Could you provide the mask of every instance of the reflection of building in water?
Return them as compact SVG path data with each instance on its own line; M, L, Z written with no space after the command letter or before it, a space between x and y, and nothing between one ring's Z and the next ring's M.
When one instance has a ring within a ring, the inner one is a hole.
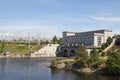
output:
M64 46L75 45L83 44L87 46L89 46L98 47L102 45L102 43L105 43L108 37L112 37L112 31L110 30L95 30L95 31L81 32L63 32L63 41L62 45Z

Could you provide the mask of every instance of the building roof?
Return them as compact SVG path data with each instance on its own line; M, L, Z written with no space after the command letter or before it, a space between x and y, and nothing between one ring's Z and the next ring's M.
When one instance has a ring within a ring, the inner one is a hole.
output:
M98 32L102 31L100 32L105 31L112 32L112 30L108 30L103 29L99 30L95 30L91 31L79 32L72 32L64 31L63 34L64 32L69 33L83 33L94 32Z

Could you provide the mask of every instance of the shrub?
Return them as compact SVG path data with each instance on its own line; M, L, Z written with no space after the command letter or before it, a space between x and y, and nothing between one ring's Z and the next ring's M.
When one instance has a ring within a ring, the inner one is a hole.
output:
M108 74L115 75L120 75L120 52L114 52L110 54L106 63L107 67L107 70Z
M87 67L88 63L87 65L88 55L88 54L86 50L86 47L84 45L80 45L78 48L76 58L76 64L79 68L83 67Z
M92 62L100 60L99 59L99 55L97 50L95 49L93 49L90 53L90 58Z
M106 56L106 53L104 52L102 52L101 56L104 57Z
M51 66L52 68L56 68L57 63L62 59L59 58L57 58L51 61Z
M106 63L104 62L107 60L100 59L99 60L92 63L92 68L98 69L96 68L98 68L102 65Z

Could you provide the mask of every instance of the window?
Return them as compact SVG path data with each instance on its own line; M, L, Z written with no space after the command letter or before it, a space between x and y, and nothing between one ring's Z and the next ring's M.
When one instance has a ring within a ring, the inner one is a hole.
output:
M102 38L100 37L98 37L98 46L101 46L101 44L102 40L101 42Z

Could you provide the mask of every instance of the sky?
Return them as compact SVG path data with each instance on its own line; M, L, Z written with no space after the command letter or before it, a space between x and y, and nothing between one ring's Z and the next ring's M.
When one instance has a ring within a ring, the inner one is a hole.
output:
M0 32L7 33L29 32L36 33L40 33L42 36L49 37L49 38L55 35L61 37L63 31L67 31L80 32L93 30L104 29L113 30L113 33L116 34L120 34L120 0L0 0Z

